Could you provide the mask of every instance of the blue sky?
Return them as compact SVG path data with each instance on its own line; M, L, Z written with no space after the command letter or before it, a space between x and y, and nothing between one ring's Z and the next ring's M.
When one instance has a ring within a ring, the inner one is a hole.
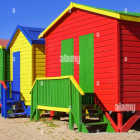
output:
M45 28L56 18L62 13L65 8L69 6L71 0L0 0L0 39L10 39L17 25L27 26L32 27L40 27ZM123 11L126 7L129 12L139 12L140 14L140 7L139 9L140 4L140 0L73 0L72 2L88 5L100 8L105 8L113 10ZM15 13L11 13L13 8L15 8Z

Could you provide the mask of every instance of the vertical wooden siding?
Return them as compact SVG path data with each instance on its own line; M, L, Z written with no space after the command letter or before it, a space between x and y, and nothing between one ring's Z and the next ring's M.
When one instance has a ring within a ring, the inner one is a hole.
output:
M31 91L32 81L32 66L31 57L32 57L31 53L32 47L21 31L18 31L18 32L13 42L12 41L12 45L10 49L10 69L11 81L13 78L13 62L12 60L13 56L13 52L21 51L20 52L20 79L21 77L20 82L20 88L21 96L22 98L20 99L24 100L26 105L30 105L31 100L30 89Z
M5 52L5 78L6 80L10 80L10 50L9 50Z
M4 76L3 74L3 70L4 64L3 66L4 59L3 61L4 57L4 53L2 49L0 49L0 80L4 80L3 77Z
M10 51L9 50L7 51L3 50L5 49L0 49L0 80L10 80Z
M35 68L34 73L34 79L38 77L45 77L45 45L43 44L35 44L33 45L34 49L33 48L34 52L34 68L35 66L34 70Z
M72 75L74 75L74 63L72 62L65 62L64 55L66 56L70 56L69 57L74 55L74 46L73 48L74 44L74 40L72 37L71 39L63 40L61 42L61 58L62 56L61 62L62 60L61 65L61 76Z
M69 39L70 38L74 38L74 55L79 55L79 36L85 35L87 34L94 33L94 85L94 89L95 93L99 98L108 110L112 110L115 109L115 105L117 98L116 99L117 94L116 87L116 74L116 55L115 57L116 53L115 54L116 48L116 19L111 19L111 18L96 14L76 9L72 9L72 13L67 13L67 15L61 19L61 20L50 32L46 37L46 76L49 77L60 76L61 74L61 65L60 61L61 49L61 40ZM74 76L77 82L79 83L79 64L75 63L74 64Z
M131 22L127 22L121 21L120 24L120 33L121 37L120 39L121 51L120 49L121 55L121 102L123 102L125 104L136 104L136 108L140 111L140 25L139 23Z

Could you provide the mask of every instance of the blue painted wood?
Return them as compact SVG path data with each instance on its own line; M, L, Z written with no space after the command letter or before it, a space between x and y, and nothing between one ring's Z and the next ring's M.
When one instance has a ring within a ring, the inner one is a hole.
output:
M1 84L1 106L2 104L1 109L1 116L4 117L4 113L3 100L3 86Z
M1 102L1 83L0 85L0 104Z
M7 91L4 87L3 90L3 94L2 92L3 96L3 104L2 104L4 112L4 118L7 118L7 96L6 91Z
M7 100L7 103L17 103L21 101L18 100Z
M10 82L7 82L7 89L8 97L8 101L10 98Z
M29 106L27 106L27 117L30 116L31 112L31 107Z
M12 99L15 100L20 100L20 51L16 52L14 52L13 55L13 75L12 90Z
M24 115L28 114L25 112L19 112L21 113L17 113L9 114L8 117L13 116Z
M15 37L17 30L20 30L24 35L31 45L34 44L45 44L45 39L39 39L38 41L38 37L43 30L44 32L44 28L38 28L28 27L17 25L17 26L8 44L6 48L6 51L8 49L10 45L13 40L14 36Z
M18 102L22 104L22 110L23 108L24 112L22 112L10 114L6 115L9 117L12 116L25 115L29 116L28 113L27 109L24 103L24 101L22 101ZM19 108L14 108L16 109L12 111L14 111ZM9 109L11 109L10 107ZM12 102L11 101L11 103L12 103Z

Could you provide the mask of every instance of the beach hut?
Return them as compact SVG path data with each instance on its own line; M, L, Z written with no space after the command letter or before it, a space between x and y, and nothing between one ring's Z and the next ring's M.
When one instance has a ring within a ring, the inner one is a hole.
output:
M80 4L72 3L40 34L39 38L45 38L46 42L45 44L46 58L46 68L45 73L46 77L52 77L68 75L74 75L74 77L79 84L82 89L86 94L90 93L94 93L95 103L99 105L105 113L107 118L109 119L116 132L127 131L140 117L140 87L139 89L140 83L140 61L140 48L139 50L140 42L140 14L123 11L119 12L119 11L110 10L102 8L98 8ZM123 112L128 111L133 111L132 108L124 108L118 110L118 105L124 105L127 104L131 106L134 105L135 107L136 114L124 125L122 120ZM109 116L108 111L112 111L117 113L117 117L118 121L117 125L113 122L111 117Z
M0 81L6 80L10 80L10 51L8 50L9 51L5 51L7 45L9 41L8 39L0 39Z
M5 51L7 45L9 41L8 39L0 39L0 81L6 80L10 80L10 51L8 50L9 51ZM1 85L0 87L0 105L1 103Z
M26 27L18 25L15 30L6 48L6 50L10 49L10 78L12 82L12 89L13 95L15 92L15 96L13 98L16 100L23 100L26 106L30 106L31 102L30 92L31 90L32 85L36 77L44 77L45 75L45 41L44 39L38 40L38 35L45 29L41 28Z

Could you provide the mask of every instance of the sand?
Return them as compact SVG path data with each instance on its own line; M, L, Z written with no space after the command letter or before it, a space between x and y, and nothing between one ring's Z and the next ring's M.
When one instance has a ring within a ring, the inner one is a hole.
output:
M68 129L68 122L61 119L61 121L55 120L51 121L45 118L39 119L41 120L37 122L33 121L30 121L30 118L22 117L21 119L20 117L16 118L11 118L5 119L0 117L0 140L12 140L10 139L17 140L107 140L140 140L140 131L137 131L133 129L131 130L127 133L99 133L91 133L87 134L81 133L77 133L77 129L73 131ZM139 126L136 127L140 127L140 124Z

